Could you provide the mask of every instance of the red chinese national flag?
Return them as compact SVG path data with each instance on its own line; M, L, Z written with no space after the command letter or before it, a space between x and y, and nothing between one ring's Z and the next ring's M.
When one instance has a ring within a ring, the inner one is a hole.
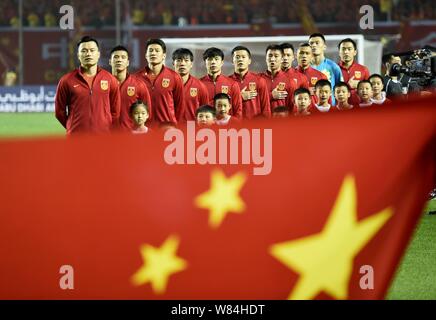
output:
M240 145L237 164L222 164L224 150L228 151L228 163L233 156L231 144L224 149L219 131L170 131L165 142L162 134L126 136L120 135L5 141L0 142L0 299L369 299L383 298L421 212L434 179L436 110L433 99L407 106L382 107L279 121L243 123L250 143L247 154ZM211 147L215 138L215 152L204 153L206 139ZM370 273L374 273L373 289L368 289ZM272 171L265 175L254 174L256 168L268 173L268 165ZM271 158L266 157L271 133ZM177 158L186 164L167 164ZM218 164L197 164L207 159ZM184 154L177 154L181 144Z

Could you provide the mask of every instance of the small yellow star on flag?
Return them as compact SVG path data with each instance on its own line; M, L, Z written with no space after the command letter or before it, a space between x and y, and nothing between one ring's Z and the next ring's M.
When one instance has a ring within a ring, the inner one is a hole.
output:
M165 292L169 277L173 274L185 270L187 267L187 262L183 259L175 255L179 245L179 239L174 235L167 238L159 249L148 244L141 245L140 250L144 263L142 267L132 276L131 280L134 285L139 286L147 283L151 283L151 287L156 294L161 294Z
M299 278L287 299L313 299L322 291L337 299L347 299L349 283L353 268L353 260L358 254L392 216L393 212L392 208L387 208L360 221L357 221L357 193L354 178L350 176L346 176L343 182L333 208L323 229L320 233L294 240L275 244L270 247L270 254L289 268L299 273Z
M241 189L246 181L246 176L241 171L228 178L224 174L221 170L216 169L212 171L211 178L211 186L209 190L201 194L195 198L195 205L200 208L209 210L209 225L213 228L218 228L221 224L229 212L241 214L245 209L245 204L239 194Z

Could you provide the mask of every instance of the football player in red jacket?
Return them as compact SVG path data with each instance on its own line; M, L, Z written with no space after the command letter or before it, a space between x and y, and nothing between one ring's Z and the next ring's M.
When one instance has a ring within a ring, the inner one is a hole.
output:
M175 70L181 77L183 81L185 108L184 120L196 120L196 110L201 106L209 103L209 98L207 89L203 83L198 79L190 74L190 72L193 66L193 61L194 57L192 52L188 49L184 48L179 48L174 51L172 55L173 65Z
M230 96L232 108L230 112L232 116L241 119L242 117L242 102L240 89L237 83L232 79L222 74L222 69L224 62L224 55L223 51L214 47L212 47L205 50L203 54L203 59L205 62L207 73L205 76L200 79L206 87L208 89L209 99L211 99L210 104L213 104L213 99L216 94L220 93L224 93Z
M135 125L129 115L129 107L135 102L139 100L143 101L147 106L149 112L148 116L151 117L151 99L147 88L144 82L128 72L129 60L129 54L128 49L122 46L116 46L111 50L109 64L112 69L112 75L116 77L119 83L121 101L120 122L120 126L122 130L131 131Z
M234 69L234 73L229 77L237 82L241 90L243 118L246 119L251 119L260 116L267 118L271 116L270 104L268 88L265 80L256 73L249 71L249 66L251 63L251 53L248 48L242 46L233 47L232 53Z
M100 55L98 40L85 35L79 42L77 46L78 50L77 56L80 63L80 67L68 73L61 78L57 87L55 101L55 115L58 120L66 129L68 135L78 133L105 133L109 132L114 128L118 127L120 111L120 94L117 79L108 72L98 66Z
M146 84L152 99L153 115L153 123L157 122L161 127L174 126L184 117L185 107L183 89L183 82L180 76L174 71L164 65L166 54L166 44L160 39L148 39L146 45L146 52L145 56L147 63L146 67L136 73Z

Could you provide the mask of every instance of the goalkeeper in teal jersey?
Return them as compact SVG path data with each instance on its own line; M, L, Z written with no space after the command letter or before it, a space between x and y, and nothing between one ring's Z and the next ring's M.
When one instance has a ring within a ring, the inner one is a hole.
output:
M331 84L333 92L335 85L343 80L343 78L341 70L337 63L332 60L325 57L326 44L324 36L320 33L315 33L309 36L309 43L311 47L313 53L314 59L311 65L313 68L321 72L326 75ZM336 105L334 95L331 99L332 105Z

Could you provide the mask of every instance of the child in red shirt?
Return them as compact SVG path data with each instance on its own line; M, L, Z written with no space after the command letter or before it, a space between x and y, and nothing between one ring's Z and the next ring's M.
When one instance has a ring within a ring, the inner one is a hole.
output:
M137 100L137 101L133 103L130 107L129 112L129 114L134 124L134 129L133 127L132 133L137 134L145 134L149 132L149 129L145 124L149 117L149 109L146 103L145 103L141 100Z
M343 82L339 82L335 85L334 92L334 93L336 101L336 106L335 106L337 110L349 110L353 108L353 105L348 102L351 95L350 87L349 87L347 83Z
M216 112L215 108L209 105L204 105L202 106L201 106L195 111L196 115L196 122L199 127L207 127L212 126L215 124L216 116Z
M358 95L360 99L359 107L367 107L372 105L373 103L371 100L373 96L373 92L371 83L367 80L363 80L358 83L357 89Z
M298 89L294 91L294 104L295 106L294 111L294 115L297 116L304 116L312 114L309 110L312 103L310 91L308 89L304 88L298 88Z
M373 92L373 96L371 99L372 103L379 105L386 104L390 103L390 100L386 98L386 92L382 90L384 89L383 78L380 74L374 74L370 76L368 80L370 81L372 88Z
M215 123L219 126L231 126L236 124L239 123L238 119L235 117L230 115L230 110L232 109L232 105L230 101L230 96L224 93L217 93L214 97L214 104L216 111L216 119Z
M323 113L335 110L331 104L329 102L331 99L331 85L330 81L323 79L319 79L321 80L318 80L315 86L315 92L317 99L318 102L313 109L313 111L317 111Z

